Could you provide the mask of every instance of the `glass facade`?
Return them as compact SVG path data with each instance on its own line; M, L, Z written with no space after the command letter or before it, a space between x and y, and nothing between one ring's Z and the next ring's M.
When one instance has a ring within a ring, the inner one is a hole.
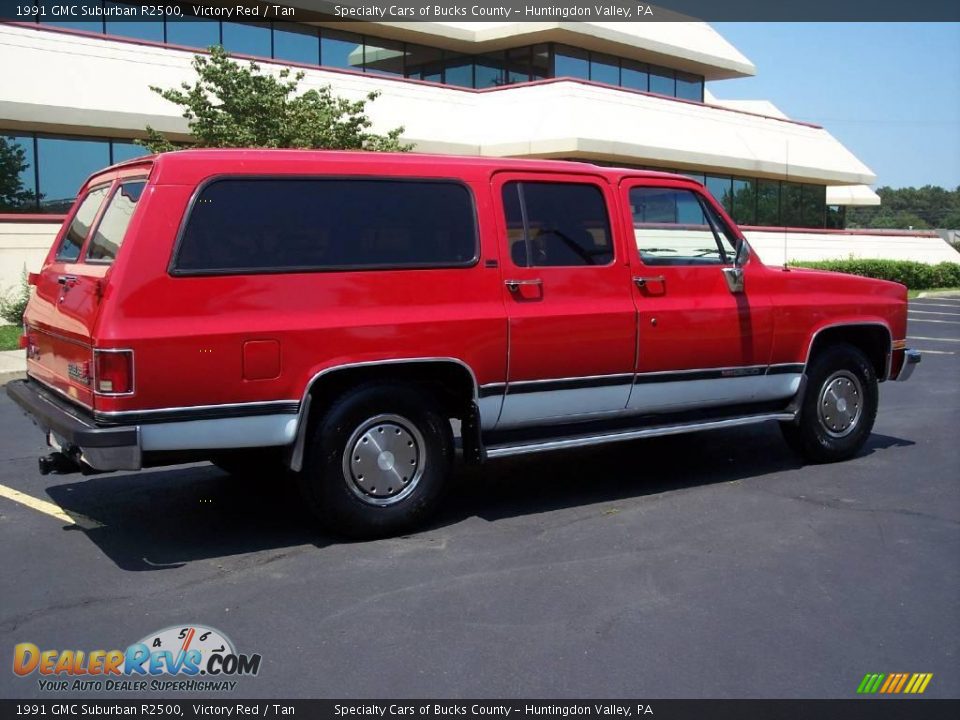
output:
M15 158L14 162L2 164L2 172L9 176L0 176L0 213L14 212L62 214L67 212L83 182L93 173L114 163L148 154L147 150L127 140L62 136L39 134L17 134L0 131L0 156Z
M153 22L104 21L88 22L64 22L43 20L41 24L202 49L219 44L231 53L368 73L425 80L455 86L481 89L551 78L569 77L699 102L703 102L704 78L690 73L555 43L548 43L474 55L329 29L291 23L254 23L205 20L186 15L179 18ZM106 0L105 5L122 4Z

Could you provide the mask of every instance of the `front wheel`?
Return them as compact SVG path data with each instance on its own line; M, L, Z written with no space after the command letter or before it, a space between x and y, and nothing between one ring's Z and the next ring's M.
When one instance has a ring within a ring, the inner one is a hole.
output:
M872 431L878 405L878 381L872 364L860 350L848 344L838 344L824 349L815 356L807 371L808 383L801 409L798 423L786 423L781 426L787 443L809 461L823 463L845 460L855 455L863 446Z
M412 388L377 383L356 388L335 401L313 429L304 467L299 476L300 487L311 509L325 525L351 537L378 537L407 530L422 522L435 508L452 467L453 440L449 421L439 413L429 399L429 393L415 392Z

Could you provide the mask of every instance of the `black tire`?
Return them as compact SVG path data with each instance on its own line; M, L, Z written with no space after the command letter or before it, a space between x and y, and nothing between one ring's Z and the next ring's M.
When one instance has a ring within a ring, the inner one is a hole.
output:
M798 423L783 423L781 427L787 444L805 459L815 463L828 463L849 459L859 452L872 431L878 406L878 383L874 366L860 350L850 344L837 344L819 350L807 368L807 385Z
M252 448L248 449L226 451L211 458L211 463L225 472L239 479L254 481L272 481L286 476L289 471L284 459L282 450L277 448Z
M303 470L298 476L298 483L310 509L326 527L351 538L381 537L406 531L423 522L437 506L452 467L454 448L449 420L439 412L426 389L416 390L407 386L373 383L358 387L340 397L313 426L308 437Z

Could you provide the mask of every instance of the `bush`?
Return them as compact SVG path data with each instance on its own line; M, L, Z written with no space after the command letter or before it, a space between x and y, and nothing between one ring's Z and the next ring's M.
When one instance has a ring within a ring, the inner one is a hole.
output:
M788 263L793 266L840 272L872 278L894 281L905 285L912 290L920 290L949 287L960 287L960 263L944 262L934 265L914 261L863 259L808 261L795 261Z
M30 289L27 280L27 274L25 269L21 281L20 287L16 289L10 289L2 296L0 296L0 316L10 324L19 326L22 325L23 317L30 295Z

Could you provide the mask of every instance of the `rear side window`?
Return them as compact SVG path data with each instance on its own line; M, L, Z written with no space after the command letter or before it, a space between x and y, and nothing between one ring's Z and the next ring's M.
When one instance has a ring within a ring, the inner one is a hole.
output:
M123 239L135 208L146 184L145 180L123 182L119 185L112 197L92 238L87 253L88 260L95 262L112 262L115 258Z
M64 262L76 262L79 258L82 246L96 217L104 198L109 190L109 186L103 186L90 191L81 203L57 251L56 260Z
M466 186L450 181L420 181L365 179L223 179L208 184L196 198L182 234L172 270L176 273L243 273L405 267L467 266L476 262L478 241L472 197Z
M520 267L609 265L614 257L609 222L603 193L597 186L588 184L537 182L506 182L502 191L512 263Z

